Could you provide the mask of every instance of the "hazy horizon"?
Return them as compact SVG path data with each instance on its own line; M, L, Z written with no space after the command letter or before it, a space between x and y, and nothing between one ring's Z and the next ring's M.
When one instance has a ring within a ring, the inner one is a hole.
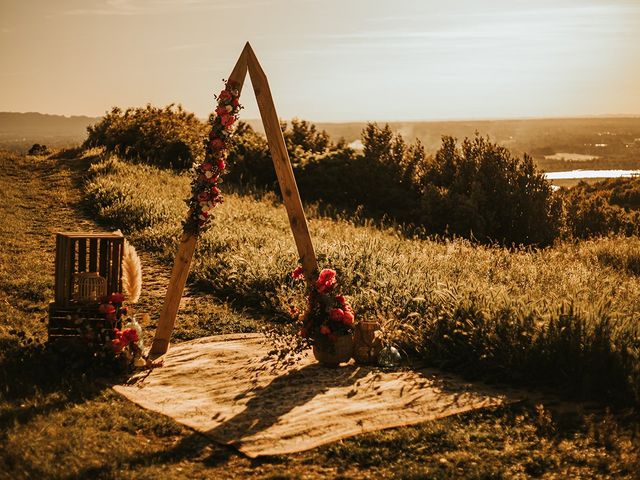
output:
M101 116L113 106L122 107L179 103L203 119L213 109L213 96L233 66L246 40L250 41L269 78L278 113L283 118L301 118L320 123L513 120L554 118L633 117L640 115L640 3L621 0L569 0L530 2L505 0L444 2L399 0L393 4L367 1L269 0L63 0L59 2L0 0L0 62L0 111L33 112L71 116ZM250 89L245 90L243 118L259 118Z

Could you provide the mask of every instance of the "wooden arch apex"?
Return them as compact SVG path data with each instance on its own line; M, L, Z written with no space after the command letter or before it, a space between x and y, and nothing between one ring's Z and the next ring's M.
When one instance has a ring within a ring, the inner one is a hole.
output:
M289 221L306 279L310 282L317 277L318 266L304 211L295 179L266 75L259 63L255 54L248 41L238 59L227 81L235 82L240 92L247 74L249 73L257 102ZM197 241L197 235L184 233L182 237L176 256L150 353L157 356L167 352L177 313L186 282Z

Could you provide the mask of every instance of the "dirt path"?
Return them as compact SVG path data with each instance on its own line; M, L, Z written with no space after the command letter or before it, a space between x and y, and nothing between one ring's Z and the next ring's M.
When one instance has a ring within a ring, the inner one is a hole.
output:
M0 258L0 272L4 278L2 283L24 282L25 275L35 277L31 284L39 290L34 292L34 300L41 300L41 313L52 298L54 278L55 234L61 231L109 231L94 220L82 204L82 178L93 159L85 158L69 160L19 156L3 154L0 160L0 210L3 220L0 224L3 254ZM140 251L144 274L143 294L139 307L140 311L154 312L159 310L168 283L170 268L160 264L150 254ZM17 289L20 285L16 285L9 291Z

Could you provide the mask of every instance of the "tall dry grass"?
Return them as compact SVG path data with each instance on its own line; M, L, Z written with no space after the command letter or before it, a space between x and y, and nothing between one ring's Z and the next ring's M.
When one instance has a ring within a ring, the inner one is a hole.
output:
M360 318L378 318L388 323L389 338L409 354L428 360L432 364L456 370L476 377L552 386L577 395L600 396L628 403L640 401L640 277L637 266L640 253L640 238L609 238L576 243L565 242L544 250L509 250L497 247L477 246L463 240L441 241L408 239L393 229L378 229L351 218L332 219L319 217L311 210L310 228L321 265L336 268L344 290ZM289 278L298 261L284 209L269 194L259 198L229 193L224 204L216 210L212 228L200 240L190 279L194 285L245 307L255 308L284 320L290 303L303 303L303 290ZM103 221L126 232L136 246L155 251L169 260L173 257L186 209L183 200L188 194L189 177L145 166L126 164L113 157L92 166L86 185L86 202Z

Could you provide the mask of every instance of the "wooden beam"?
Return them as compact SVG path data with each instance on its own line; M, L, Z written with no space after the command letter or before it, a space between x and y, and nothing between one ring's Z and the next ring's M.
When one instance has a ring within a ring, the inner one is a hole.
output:
M264 127L270 150L291 228L307 282L315 280L318 270L318 265L299 193L281 129L280 124L266 75L260 65L251 47L248 43L245 49L247 53L247 61L248 69Z
M174 263L171 275L154 338L150 352L153 355L162 355L168 350L171 334L174 328L175 320L186 282L197 241L197 236L189 234L183 234Z
M157 356L162 355L167 352L183 292L186 284L197 241L197 236L190 234L183 234L174 263L171 275L154 338L150 351L150 355ZM247 53L251 46L247 43L240 55L227 81L235 83L237 89L241 92L247 73Z
M266 76L259 63L249 43L247 43L227 81L236 83L236 88L241 91L248 71L250 75L278 179L295 242L307 281L314 281L319 270L307 223L277 114ZM197 239L196 235L184 234L178 249L150 353L154 356L163 355L168 349L171 335L195 250Z

